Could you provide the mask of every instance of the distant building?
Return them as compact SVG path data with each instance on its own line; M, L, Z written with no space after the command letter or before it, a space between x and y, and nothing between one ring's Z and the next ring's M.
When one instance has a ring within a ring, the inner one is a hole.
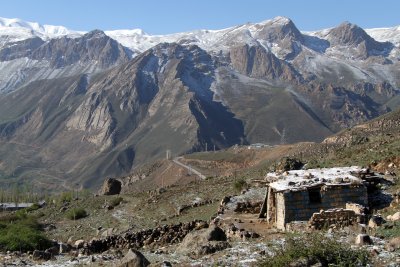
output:
M260 149L265 147L269 147L270 146L265 144L259 143L253 143L255 144L250 144L248 147L248 149Z
M14 211L26 208L28 208L34 205L36 203L17 203L13 202L15 203L0 203L0 211ZM46 203L45 201L39 201L37 204L41 207L42 207L47 204Z
M368 203L367 182L363 179L368 171L359 167L343 167L341 168L335 168L300 170L294 170L281 173L271 173L267 174L266 179L268 184L267 191L260 217L266 217L269 222L274 224L279 229L285 230L287 223L294 221L308 221L314 214L322 210L339 209L344 214L346 213L342 210L350 207L361 206L367 207ZM361 179L360 173L365 173ZM332 213L327 213L330 217Z

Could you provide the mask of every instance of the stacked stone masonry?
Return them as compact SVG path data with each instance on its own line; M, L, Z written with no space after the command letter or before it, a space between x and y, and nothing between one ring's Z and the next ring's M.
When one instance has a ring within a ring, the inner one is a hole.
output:
M364 206L368 204L367 190L365 186L361 184L354 185L325 185L320 188L312 188L314 189L307 188L303 190L293 191L289 190L284 192L276 192L276 226L280 229L285 229L285 224L294 221L306 221L310 219L313 214L322 210L327 210L333 208L346 208L346 203L355 203ZM313 201L310 197L310 192L316 193L320 193L319 201Z
M354 210L340 209L330 209L328 210L322 211L318 213L313 214L309 221L309 226L313 229L327 229L333 225L337 228L341 228L346 226L353 225L360 222L361 218L364 214L356 214Z

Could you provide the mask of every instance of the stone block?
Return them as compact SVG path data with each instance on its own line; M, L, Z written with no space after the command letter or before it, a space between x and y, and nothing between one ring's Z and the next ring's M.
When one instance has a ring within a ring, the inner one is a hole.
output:
M373 242L369 235L365 234L360 234L356 236L355 244L361 246L365 245L369 245L373 244Z

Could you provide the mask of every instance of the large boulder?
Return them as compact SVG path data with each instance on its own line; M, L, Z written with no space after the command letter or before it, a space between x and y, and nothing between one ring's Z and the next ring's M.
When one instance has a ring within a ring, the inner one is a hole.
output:
M276 171L281 171L281 172L293 170L300 170L304 165L300 160L293 158L285 157L280 160L281 161L277 164L275 172Z
M115 195L120 194L122 185L121 181L118 180L114 178L107 178L104 182L100 192L101 195Z
M129 249L127 253L122 260L122 262L116 267L146 267L151 264L150 263L141 252L138 251L133 249Z
M220 228L216 226L210 226L209 228L193 231L187 234L177 249L176 252L196 257L204 255L213 253L224 249L230 247L229 243L226 242L227 238L225 232Z

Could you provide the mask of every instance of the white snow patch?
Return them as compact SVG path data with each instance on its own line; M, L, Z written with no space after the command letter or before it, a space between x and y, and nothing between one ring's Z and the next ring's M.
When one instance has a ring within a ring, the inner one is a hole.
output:
M346 167L324 168L318 169L298 170L294 170L286 172L282 174L274 172L272 173L268 173L266 177L267 181L268 180L272 182L268 185L272 188L278 191L281 191L289 189L297 189L314 185L321 184L338 184L337 179L344 178L348 178L347 182L341 181L340 184L342 185L354 183L360 183L361 179L357 177L352 174L354 172L359 172L363 170L360 166L353 166L351 167Z
M398 47L400 46L400 26L395 26L397 27L385 28L378 28L366 29L365 31L372 37L376 40L381 42L385 42L387 41L392 43Z

